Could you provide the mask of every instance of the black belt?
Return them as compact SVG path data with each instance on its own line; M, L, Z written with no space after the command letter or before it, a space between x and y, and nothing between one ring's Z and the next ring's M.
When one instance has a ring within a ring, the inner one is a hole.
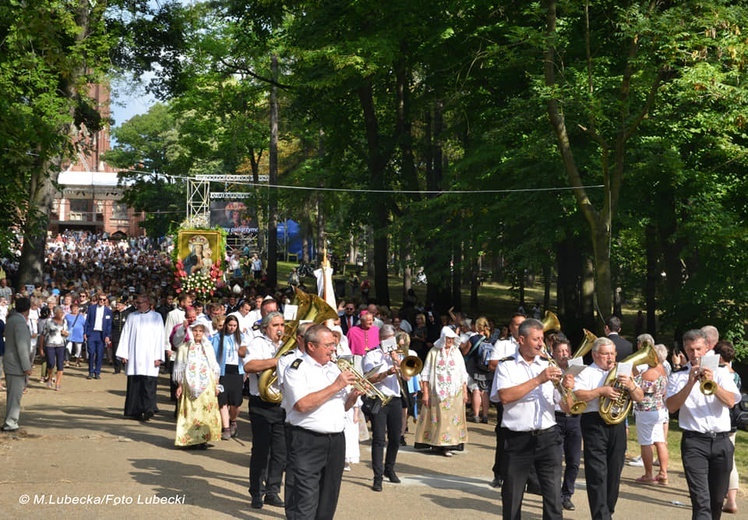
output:
M558 426L555 425L545 429L532 430L526 431L519 431L507 430L508 434L512 436L519 436L523 435L534 436L540 436L555 431Z
M556 417L560 417L569 418L574 417L574 414L562 412L563 411L556 411L555 413Z
M687 430L683 430L683 436L686 437L696 438L707 439L711 440L719 438L726 438L730 436L730 432L699 432Z
M290 425L291 429L310 434L314 436L323 437L333 437L345 434L343 431L339 432L329 433L323 433L317 432L298 426Z

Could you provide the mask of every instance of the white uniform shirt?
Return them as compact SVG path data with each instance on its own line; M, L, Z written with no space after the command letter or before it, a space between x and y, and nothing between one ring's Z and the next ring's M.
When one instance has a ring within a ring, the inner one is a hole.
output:
M520 399L504 406L502 426L516 432L549 429L556 424L554 404L560 400L560 396L550 380L533 389ZM496 379L498 388L510 388L521 384L535 377L548 367L548 362L537 355L529 364L521 355L517 354L513 360L508 360L498 364L496 371ZM498 389L492 397L495 401L499 402Z
M730 411L715 395L705 396L701 391L697 382L692 389L679 411L679 424L682 429L702 433L729 432L731 428ZM666 399L676 394L686 386L692 365L688 363L683 370L672 373L668 380ZM713 374L714 381L721 387L734 394L736 404L741 399L741 395L734 381L733 377L725 367L719 367Z
M337 364L330 362L322 366L305 353L298 361L288 366L284 378L284 394L288 394L287 420L292 426L296 426L319 433L327 434L344 432L345 424L345 403L348 396L348 389L343 389L317 408L307 413L301 413L293 407L299 400L308 395L330 386L340 374Z
M276 369L277 379L277 383L282 393L281 407L288 413L291 410L288 402L288 393L285 391L284 386L285 373L291 363L297 359L301 358L304 354L300 349L296 348L280 356Z
M499 360L507 357L516 355L518 351L519 345L512 335L510 338L505 340L499 340L494 344L490 358L490 360Z
M387 371L395 364L390 355L383 352L381 348L376 348L367 352L363 358L362 367L365 374L377 366L381 365L376 374L380 374ZM396 374L390 374L381 381L375 384L376 388L381 391L384 396L400 397L400 389Z
M603 370L594 363L581 372L575 379L575 390L593 390L603 385L609 371ZM587 403L584 413L599 412L599 398L595 398Z
M279 344L272 342L266 335L254 338L248 346L247 353L242 361L245 366L249 361L256 360L263 360L273 358L279 348ZM249 373L250 394L256 396L260 396L258 382L260 373ZM277 383L272 386L278 391Z

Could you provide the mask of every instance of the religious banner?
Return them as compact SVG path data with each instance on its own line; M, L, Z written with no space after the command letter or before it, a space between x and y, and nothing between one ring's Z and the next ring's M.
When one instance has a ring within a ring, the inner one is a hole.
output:
M225 255L225 241L223 233L219 230L190 229L192 230L180 230L178 235L174 268L174 287L177 293L184 291L195 291L200 299L207 300L223 283L223 271L222 266Z

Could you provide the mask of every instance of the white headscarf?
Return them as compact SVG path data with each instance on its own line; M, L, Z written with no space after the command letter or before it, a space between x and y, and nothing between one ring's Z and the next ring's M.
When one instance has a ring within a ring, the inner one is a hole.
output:
M434 348L440 349L444 348L446 342L446 338L457 338L459 337L452 328L448 326L444 326L441 330L440 337L434 344Z

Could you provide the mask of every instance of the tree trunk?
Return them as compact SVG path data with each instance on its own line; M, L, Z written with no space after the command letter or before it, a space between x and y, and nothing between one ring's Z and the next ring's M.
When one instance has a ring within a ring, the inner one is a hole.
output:
M653 224L648 224L645 228L646 268L645 296L646 314L646 331L654 337L656 336L656 291L659 275L657 267L657 261L658 251L657 244L656 229Z
M27 284L42 283L47 232L54 196L56 191L52 181L58 177L55 173L60 171L60 163L53 162L41 166L31 176L30 187L29 206L26 211L26 217L23 228L23 234L24 238L15 290L19 291Z
M374 233L374 283L378 305L390 305L388 281L388 248L389 202L385 196L374 205L371 221ZM386 161L382 154L377 117L373 96L373 89L371 84L368 80L365 85L360 88L358 93L363 112L368 149L368 167L372 189L385 190L385 177Z
M271 72L275 82L271 85L270 98L270 132L269 155L269 195L268 212L267 283L269 287L277 287L277 195L278 173L278 93L277 89L278 69L278 58L274 54L271 58Z
M551 279L552 275L552 268L550 263L546 263L543 267L544 292L543 305L543 309L547 310L551 308L550 296L552 281ZM550 251L549 256L550 258Z

